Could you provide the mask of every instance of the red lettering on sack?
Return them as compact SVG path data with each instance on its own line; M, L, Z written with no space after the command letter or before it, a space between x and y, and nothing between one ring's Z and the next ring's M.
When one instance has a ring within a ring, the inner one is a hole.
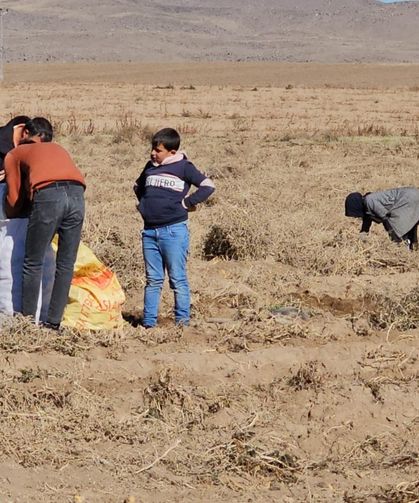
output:
M74 276L72 280L72 285L80 287L84 285L91 285L96 286L101 289L107 288L113 279L114 276L111 270L103 266L103 268L93 271L89 271L88 275L78 276Z

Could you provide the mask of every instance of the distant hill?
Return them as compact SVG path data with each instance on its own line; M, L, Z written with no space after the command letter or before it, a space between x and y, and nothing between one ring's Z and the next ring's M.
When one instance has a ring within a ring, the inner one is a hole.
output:
M419 62L419 2L384 4L375 0L199 0L92 0L87 2L79 0L64 1L52 0L0 0L0 8L8 8L9 12L4 17L5 60L9 62L28 61L34 62L57 61L202 61L274 61L363 62Z

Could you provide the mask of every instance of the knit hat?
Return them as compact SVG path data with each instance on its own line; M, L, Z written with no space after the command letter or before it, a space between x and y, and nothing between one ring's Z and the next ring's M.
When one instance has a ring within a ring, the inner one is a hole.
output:
M348 195L345 200L345 216L349 217L353 217L357 218L362 217L366 214L365 213L363 202L363 197L361 193L357 192L353 192Z

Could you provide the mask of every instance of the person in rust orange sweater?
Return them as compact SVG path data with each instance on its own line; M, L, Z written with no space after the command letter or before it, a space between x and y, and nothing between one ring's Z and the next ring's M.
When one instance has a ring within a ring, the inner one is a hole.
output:
M22 312L25 316L35 317L40 289L44 257L48 246L57 232L59 237L56 261L56 271L52 294L45 326L55 329L59 329L65 307L67 303L85 212L84 198L85 182L84 178L66 150L56 143L52 143L53 133L52 125L46 118L38 117L26 122L21 143L7 154L4 163L7 187L6 206L6 213L9 218L19 217L29 201L29 218L25 249L25 255L23 267Z

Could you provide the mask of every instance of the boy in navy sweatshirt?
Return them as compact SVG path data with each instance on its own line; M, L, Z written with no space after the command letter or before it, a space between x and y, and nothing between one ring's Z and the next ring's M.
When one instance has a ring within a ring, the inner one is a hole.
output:
M137 207L144 220L144 229L142 233L142 247L145 264L146 284L144 295L144 307L143 326L150 328L156 326L161 293L166 269L168 274L170 287L174 292L174 311L176 324L188 326L190 318L190 293L186 267L189 245L188 212L196 210L196 205L206 200L215 190L213 182L203 174L179 151L180 137L176 129L166 128L157 132L152 139L151 159L146 165L133 187L139 202ZM191 185L197 186L197 190L188 196Z

